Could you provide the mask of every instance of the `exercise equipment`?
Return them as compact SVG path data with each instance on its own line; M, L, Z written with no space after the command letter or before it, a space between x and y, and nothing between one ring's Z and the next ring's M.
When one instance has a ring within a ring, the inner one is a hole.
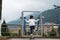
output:
M26 17L24 17L24 33L26 36L26 20L25 22Z

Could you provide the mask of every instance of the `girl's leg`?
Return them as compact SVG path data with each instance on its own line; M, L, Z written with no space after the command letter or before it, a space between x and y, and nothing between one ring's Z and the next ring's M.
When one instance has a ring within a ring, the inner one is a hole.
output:
M30 26L30 34L32 34L33 28L32 30L32 26Z
M33 28L34 27L30 26L30 38L33 38Z
M30 33L32 34L34 32L35 26L30 26Z
M34 38L33 34L34 30L34 27L36 26L32 26L30 27L30 31L31 35L30 33L30 38Z

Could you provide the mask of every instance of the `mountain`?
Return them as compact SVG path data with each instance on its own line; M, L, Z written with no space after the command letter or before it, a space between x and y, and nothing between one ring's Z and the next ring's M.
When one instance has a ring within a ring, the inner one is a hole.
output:
M10 30L16 30L19 26L20 25L22 24L22 19L18 18L20 19L14 20L13 21L6 23L9 24L8 26ZM33 15L36 20L40 14L40 12L35 12L31 15ZM29 15L25 17L27 18L25 19L29 19L30 15ZM13 25L10 25L11 24Z
M60 23L60 9L52 9L42 12L42 15L45 17L43 18L43 23L56 23L57 24ZM22 24L22 19L19 18L19 19L15 20L15 21L11 21L11 22L9 22L8 24L19 24L20 25ZM41 13L38 12L38 13L37 12L32 14L36 20L40 16ZM13 29L17 28L17 26L9 26L9 28L12 28L13 27ZM29 19L29 17L30 15L26 16L27 19ZM14 27L16 27L14 28Z
M43 17L44 15L43 23L50 22L51 24L51 22L59 24L57 23L60 23L60 9L52 9L50 10L49 10L42 12Z
M58 9L54 9L48 10L44 12L42 12L43 17L44 15L43 23L53 23L60 24L60 8ZM58 30L60 33L60 25L57 26L59 27Z
M19 19L11 21L12 22L8 22L8 24L22 24L22 19L19 18ZM40 14L40 12L35 12L32 14L34 17L34 19L37 19ZM26 19L29 19L30 17L30 15L26 16Z
M59 23L60 21L60 9L52 9L42 12L43 17L44 15L43 22L43 23L50 22ZM11 21L12 22L8 22L8 24L22 24L22 19L19 18L19 19ZM36 20L40 15L40 12L36 12L32 14ZM25 17L27 18L28 20L30 16L31 15L29 15Z

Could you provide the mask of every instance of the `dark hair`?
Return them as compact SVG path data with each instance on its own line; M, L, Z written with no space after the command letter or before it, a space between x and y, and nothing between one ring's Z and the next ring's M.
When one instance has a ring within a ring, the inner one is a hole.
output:
M32 17L34 16L30 15L30 19L34 18Z

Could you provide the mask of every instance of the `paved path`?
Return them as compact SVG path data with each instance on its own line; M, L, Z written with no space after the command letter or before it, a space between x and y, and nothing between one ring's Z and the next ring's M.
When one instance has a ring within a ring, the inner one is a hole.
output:
M34 40L60 40L60 39L56 39L44 38L34 38L36 39L31 39ZM31 40L29 38L13 38L11 39L6 39L9 40Z

